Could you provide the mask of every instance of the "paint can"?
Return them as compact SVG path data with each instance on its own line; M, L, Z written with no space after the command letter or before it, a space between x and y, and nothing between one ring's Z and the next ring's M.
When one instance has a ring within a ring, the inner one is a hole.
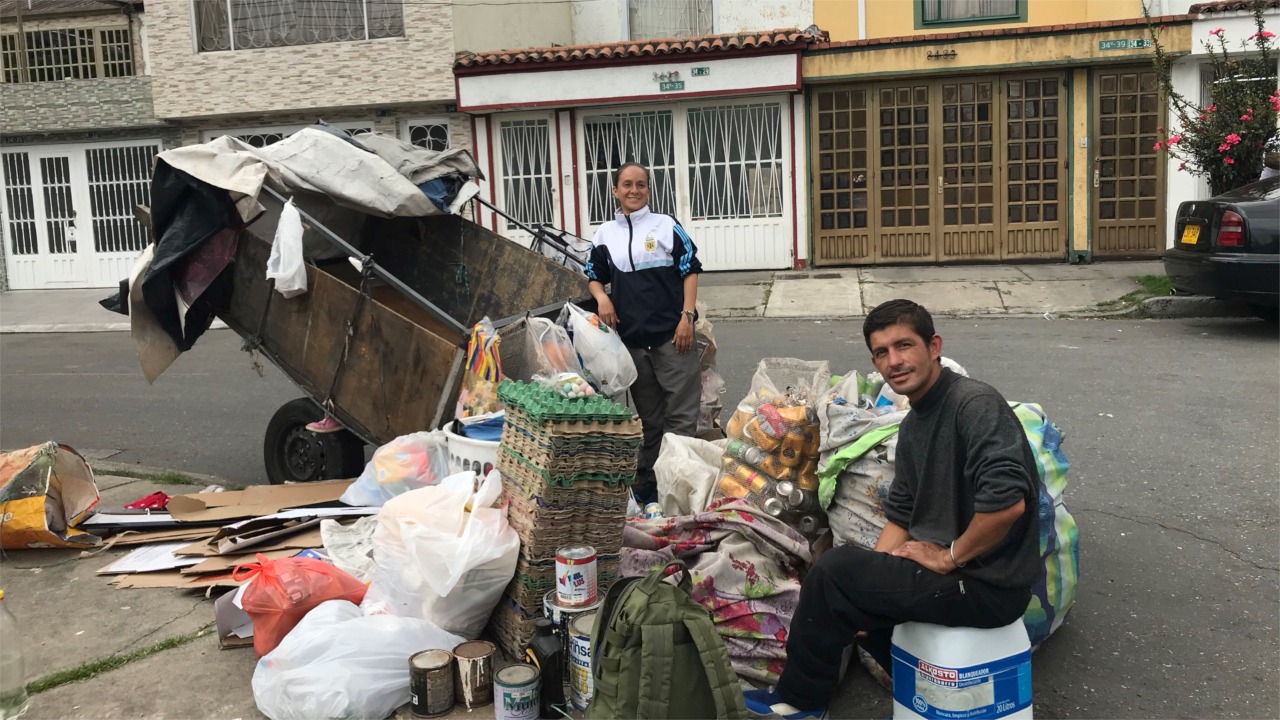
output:
M603 603L602 597L592 604L580 607L568 607L558 603L557 594L555 590L546 592L543 602L544 616L552 621L555 632L561 640L562 648L562 657L566 660L561 675L566 678L570 676L571 653L569 643L569 625L574 618L582 614L594 612L600 608Z
M432 649L417 653L409 658L410 675L411 709L413 716L427 718L438 717L449 713L453 708L454 702L453 671L452 667L454 657L448 650Z
M585 711L594 696L591 659L591 637L597 613L593 612L579 614L571 620L569 627L569 663L570 699L576 709Z
M463 643L454 648L454 694L455 702L469 710L488 704L493 701L493 673L492 664L496 649L492 643L480 639Z
M556 589L558 601L562 606L579 607L596 603L598 594L597 555L593 546L582 544L574 544L561 547L556 554Z
M494 673L493 694L495 720L534 720L540 716L540 676L537 668L527 664L515 664L503 668Z

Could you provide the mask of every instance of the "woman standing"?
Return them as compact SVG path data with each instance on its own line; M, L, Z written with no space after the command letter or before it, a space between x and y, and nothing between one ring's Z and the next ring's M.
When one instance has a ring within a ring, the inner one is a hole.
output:
M701 395L700 363L694 340L694 324L696 320L697 276L701 269L694 243L675 219L649 210L650 187L648 169L637 163L626 163L615 172L613 194L620 208L613 220L601 226L592 240L593 249L585 269L601 320L617 330L632 357L639 376L630 389L634 404L643 426L644 438L633 492L639 504L656 501L657 493L653 469L664 433L695 436Z

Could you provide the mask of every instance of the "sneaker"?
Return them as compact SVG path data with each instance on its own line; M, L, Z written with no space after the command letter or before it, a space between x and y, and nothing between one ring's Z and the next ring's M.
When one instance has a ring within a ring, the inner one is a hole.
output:
M809 718L820 719L826 716L826 707L814 710L800 710L785 702L775 690L756 689L744 692L746 707L753 715L763 717L780 717L786 720L797 720Z
M331 433L340 431L344 429L331 415L326 414L322 420L309 423L305 426L306 429L315 433Z

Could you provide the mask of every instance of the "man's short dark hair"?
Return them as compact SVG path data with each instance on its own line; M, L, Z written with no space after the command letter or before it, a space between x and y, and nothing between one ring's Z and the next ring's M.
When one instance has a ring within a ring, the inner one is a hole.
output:
M863 328L864 339L870 351L871 348L870 338L873 333L896 324L906 324L927 343L935 334L934 322L929 312L922 306L912 301L904 299L895 299L880 304L870 312L864 321Z
M646 183L650 183L650 171L646 166L638 162L627 162L618 167L615 171L613 177L613 187L617 187L620 180L621 173L628 168L635 167L644 171L646 179Z

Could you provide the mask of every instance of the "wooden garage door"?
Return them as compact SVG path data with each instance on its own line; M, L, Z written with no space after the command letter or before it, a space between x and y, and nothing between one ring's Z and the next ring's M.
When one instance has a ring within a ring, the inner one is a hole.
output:
M823 88L814 91L814 257L816 265L836 265L967 260L1004 260L1063 257L1066 245L1066 214L1063 163L1066 99L1060 74L973 78L905 84Z
M1093 85L1093 131L1095 151L1091 193L1092 243L1094 256L1157 256L1164 250L1163 192L1165 166L1154 149L1162 107L1156 73L1148 67L1097 72Z

